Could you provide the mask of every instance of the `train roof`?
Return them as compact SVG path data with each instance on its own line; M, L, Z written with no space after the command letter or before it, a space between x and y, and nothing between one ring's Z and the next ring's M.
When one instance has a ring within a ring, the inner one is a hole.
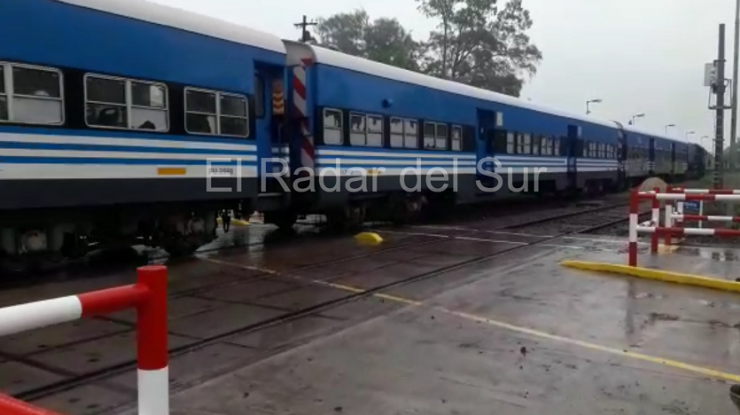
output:
M631 125L624 125L623 127L624 131L629 132L635 133L651 137L657 138L682 144L686 144L686 142L672 137L667 136L664 134L660 134L644 129L635 127Z
M484 100L499 102L508 105L563 117L599 125L611 128L618 128L614 122L597 118L569 113L556 109L530 103L517 98L455 82L434 77L392 66L349 55L324 47L312 45L306 45L313 53L315 62L384 78L408 83L443 91Z
M256 47L270 51L286 54L285 46L279 37L244 27L233 23L172 7L159 4L144 0L53 0L60 2L139 20L192 32L237 43Z

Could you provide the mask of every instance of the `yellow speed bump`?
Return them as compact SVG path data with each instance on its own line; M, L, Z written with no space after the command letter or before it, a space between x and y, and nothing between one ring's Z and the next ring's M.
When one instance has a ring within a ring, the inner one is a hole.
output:
M231 224L238 226L249 226L251 222L232 218L231 220ZM222 223L222 219L221 218L217 218L217 222L220 223Z
M379 234L371 232L362 232L354 236L355 240L361 244L366 245L378 245L383 242L383 238Z
M716 278L710 278L694 275L661 270L637 267L631 267L626 265L570 260L561 261L561 265L573 268L594 271L625 275L640 278L682 284L733 292L740 292L740 283Z

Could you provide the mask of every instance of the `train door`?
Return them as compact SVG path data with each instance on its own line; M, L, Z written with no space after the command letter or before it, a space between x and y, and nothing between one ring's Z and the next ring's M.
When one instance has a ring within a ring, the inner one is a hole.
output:
M500 143L502 135L505 147L505 134L503 130L499 130L503 125L503 114L492 111L478 109L478 130L476 146L477 162L477 178L483 186L489 188L496 187L495 178L490 174L495 172L495 166L493 159L497 153L497 143Z
M285 130L285 103L283 94L284 72L283 68L264 65L258 65L255 72L254 81L254 121L253 126L257 140L258 154L258 169L260 176L271 175L265 180L259 179L258 201L257 210L262 211L268 211L280 209L285 203L286 189L274 175L282 173L283 182L289 186L288 182L290 169L288 163L289 154L286 139L287 134Z
M656 165L656 158L655 139L651 138L649 139L648 160L648 173L651 177L655 175Z
M614 121L618 125L617 136L616 157L618 161L618 165L617 188L621 190L627 188L628 178L628 170L629 166L628 157L629 152L626 140L626 134L621 123Z
M567 129L566 143L564 143L565 153L567 160L567 175L568 187L570 191L576 191L578 188L577 165L577 159L580 155L583 146L579 143L581 139L581 127L573 125L569 125Z

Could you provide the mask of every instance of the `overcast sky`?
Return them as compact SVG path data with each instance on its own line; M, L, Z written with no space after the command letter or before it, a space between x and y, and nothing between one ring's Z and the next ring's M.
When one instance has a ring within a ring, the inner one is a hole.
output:
M522 93L522 98L576 112L585 113L585 100L599 98L604 102L592 105L593 115L626 123L634 114L645 113L645 118L638 119L636 125L658 132L663 132L666 124L676 124L678 128L670 128L669 133L681 138L689 131L697 131L691 140L697 142L701 136L714 136L714 112L707 109L708 89L703 86L704 65L717 57L718 23L725 23L727 32L727 77L731 77L734 2L730 0L522 0L532 14L534 25L530 33L535 44L542 50L544 57L536 75L528 81ZM297 39L301 32L292 26L305 14L311 19L363 7L373 17L395 17L418 38L424 38L437 23L426 19L417 11L415 0L288 0L258 1L228 0L154 0L161 3L224 19L286 38ZM730 110L726 112L727 130L725 137L729 139Z

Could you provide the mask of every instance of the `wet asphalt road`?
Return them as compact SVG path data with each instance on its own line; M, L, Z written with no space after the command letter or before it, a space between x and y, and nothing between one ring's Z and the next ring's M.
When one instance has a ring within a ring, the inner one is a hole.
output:
M381 232L387 241L379 247L358 246L350 237L302 238L266 249L257 242L270 229L259 225L235 229L218 243L242 242L242 249L217 252L207 249L196 258L170 264L170 346L187 351L172 357L171 374L175 413L190 414L296 413L305 414L347 413L594 414L632 413L647 414L733 414L723 377L681 367L680 363L740 374L737 346L740 300L738 296L621 278L596 276L559 267L559 259L597 257L623 261L626 243L585 237L559 238L383 291L375 296L338 304L292 320L254 330L241 329L328 301L543 239L547 232L507 232L470 224L463 226L420 226ZM31 391L133 359L133 313L125 312L1 339L0 348L0 390L23 397ZM35 399L39 405L71 415L114 413L135 399L135 370L124 368L114 376ZM131 283L136 271L127 271L0 292L0 306ZM683 261L712 261L702 253L678 252ZM184 347L203 344L189 352Z

